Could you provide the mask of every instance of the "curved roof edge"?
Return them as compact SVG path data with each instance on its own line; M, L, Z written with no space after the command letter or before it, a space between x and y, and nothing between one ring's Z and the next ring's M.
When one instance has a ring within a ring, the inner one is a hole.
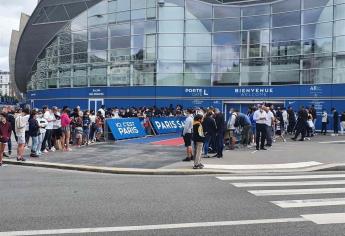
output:
M22 92L26 92L26 85L30 80L30 76L31 70L37 58L42 51L53 38L61 28L63 28L70 20L67 21L51 22L40 24L35 24L36 19L40 16L41 10L45 7L68 4L79 3L84 2L89 7L90 7L100 2L102 0L41 0L38 4L25 27L21 36L19 40L18 46L15 58L15 81L19 90ZM73 19L86 9L74 10L72 14L69 15L69 19Z

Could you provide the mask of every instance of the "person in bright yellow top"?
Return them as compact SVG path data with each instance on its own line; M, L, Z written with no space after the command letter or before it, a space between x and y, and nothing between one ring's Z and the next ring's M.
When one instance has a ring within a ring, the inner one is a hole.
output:
M201 163L201 158L203 146L204 141L205 137L202 125L203 117L203 116L199 114L194 117L193 130L194 149L194 165L193 169L201 169L204 167Z

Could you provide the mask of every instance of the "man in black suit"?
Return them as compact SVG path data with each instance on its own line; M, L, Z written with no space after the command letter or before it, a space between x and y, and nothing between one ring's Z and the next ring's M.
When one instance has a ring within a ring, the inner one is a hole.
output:
M224 115L221 113L219 109L216 109L215 112L215 119L214 117L216 124L216 137L217 149L217 153L214 157L222 158L223 156L224 142L224 138L225 130L226 128Z

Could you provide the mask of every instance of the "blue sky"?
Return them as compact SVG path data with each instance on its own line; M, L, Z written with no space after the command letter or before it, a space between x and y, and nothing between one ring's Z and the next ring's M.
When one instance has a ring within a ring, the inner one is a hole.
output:
M0 0L0 70L8 70L8 54L11 35L12 28L18 30L20 17L21 12L23 12L30 15L34 9L37 3L37 0Z

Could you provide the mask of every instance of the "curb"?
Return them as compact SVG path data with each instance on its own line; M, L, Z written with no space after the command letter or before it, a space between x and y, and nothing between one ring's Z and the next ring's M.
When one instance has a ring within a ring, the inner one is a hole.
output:
M55 169L70 170L86 172L103 173L113 174L134 175L198 175L204 175L227 174L251 174L274 173L290 173L303 172L326 171L345 171L345 163L340 163L324 164L311 167L307 167L291 169L270 169L262 170L264 169L256 170L210 170L204 169L200 170L186 169L145 169L125 168L105 167L78 165L55 163L26 161L28 162L18 162L13 160L3 159L5 164L21 166L26 166L48 168Z

